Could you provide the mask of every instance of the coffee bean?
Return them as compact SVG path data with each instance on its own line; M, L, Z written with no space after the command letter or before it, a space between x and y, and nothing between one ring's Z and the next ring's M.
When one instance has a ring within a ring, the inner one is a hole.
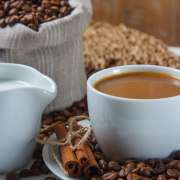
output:
M145 163L144 162L140 162L137 164L137 168L145 167Z
M36 31L37 31L37 26L36 28L35 24L31 23L27 25L29 26L28 27Z
M0 10L0 18L4 18L5 16L5 12L2 10Z
M43 174L47 174L51 173L51 172L45 164L44 163L41 167L41 171Z
M33 158L38 158L39 154L38 150L37 152L36 150L33 154Z
M40 159L39 159L35 161L34 162L33 164L39 163L44 164L44 161Z
M133 162L129 162L131 163L126 164L126 168L130 169L130 171L131 171L136 168L136 164Z
M19 174L21 177L29 177L31 175L31 171L28 169L24 169L20 171Z
M102 180L101 176L97 175L95 175L90 179L93 180Z
M142 168L138 167L140 168L136 168L131 171L131 172L139 175L140 173L140 169Z
M30 5L28 4L26 4L22 6L22 10L28 12L26 13L30 13L32 11Z
M41 6L45 9L52 7L51 6L51 4L47 1L45 1L43 0Z
M129 173L130 173L130 169L126 168L122 169L121 169L119 173L119 177L124 178L126 178Z
M7 12L10 10L10 2L8 1L7 0L4 4L4 11Z
M10 24L8 25L11 25L20 21L20 17L16 15L12 15L14 16L11 16L8 23Z
M122 164L121 169L125 169L126 167L127 166L123 165Z
M136 158L131 158L127 160L126 160L125 164L127 164L131 162L138 163L140 161Z
M173 158L166 158L161 161L165 164L167 164L174 160Z
M102 176L102 179L105 180L115 180L117 178L118 174L118 173L114 171L110 171L106 173Z
M101 159L106 159L105 156L100 152L96 151L94 152L93 153L95 158L98 163Z
M152 168L150 167L143 167L140 169L140 173L142 176L149 177L147 178L151 177L152 173L151 172Z
M41 173L42 172L38 169L33 169L31 172L33 176L39 176Z
M82 101L76 101L75 103L74 101L74 106L75 106L79 109L85 108L86 106L86 104Z
M37 169L41 169L39 168L43 165L40 163L34 163L30 168L30 170Z
M6 180L21 180L21 176L15 172L11 172L6 175Z
M133 173L129 173L127 176L127 180L138 180L138 175Z
M9 16L5 18L5 23L8 24L9 24L10 16Z
M60 114L63 116L65 116L67 119L68 117L70 113L70 112L66 110L62 110Z
M56 178L52 177L47 177L43 180L58 180Z
M91 141L91 143L95 146L97 143L96 138L94 136Z
M94 148L95 148L95 151L97 151L101 152L101 150L98 144L96 144Z
M64 17L64 16L61 12L58 16L58 18L60 18Z
M120 166L119 162L115 161L110 161L108 164L108 170L111 171L120 171L121 170L121 166Z
M167 173L166 171L168 177L171 178L178 178L180 176L180 172L178 170L174 169L167 169Z
M166 180L166 176L163 174L160 175L159 174L157 180Z
M168 169L175 169L180 170L180 161L178 160L175 160L171 161L168 165Z
M3 18L1 19L0 20L0 27L5 27L6 25L6 21L5 23L6 19L7 18Z
M60 6L60 2L56 0L51 0L50 2L52 6Z
M44 18L43 18L40 16L36 15L37 20L38 18L39 23L41 23L45 22Z
M35 16L34 19L34 23L37 28L39 26L39 22L37 18ZM51 122L51 124L52 124L52 123Z
M60 13L64 14L67 9L67 8L68 7L64 6L60 8Z
M101 176L105 174L105 171L102 169L100 169L100 174Z
M23 18L20 19L20 23L26 25L28 25L28 23L27 19L23 17Z
M178 150L174 152L174 159L179 160L180 160L180 150Z
M163 161L158 161L160 162L156 163L154 168L153 171L154 174L159 174L163 173L166 169L166 166L161 162Z
M21 9L22 5L23 4L19 2L21 1L16 1L10 4L10 8L13 9L11 8Z
M146 162L149 167L153 168L155 165L155 160L153 159L148 159Z
M19 13L18 9L14 8L12 9L8 12L8 14L9 16L16 15L20 14Z
M100 159L98 163L101 169L102 168L106 173L108 170L108 166L107 162L103 159L101 159L101 161Z
M54 16L47 18L47 21L51 21L57 19L57 16ZM80 112L79 116L81 114ZM77 112L77 114L78 114L78 113Z
M60 9L59 7L55 6L51 6L50 9L53 10L58 13Z
M55 118L54 119L55 122L60 121L66 121L67 119L63 116L58 116Z

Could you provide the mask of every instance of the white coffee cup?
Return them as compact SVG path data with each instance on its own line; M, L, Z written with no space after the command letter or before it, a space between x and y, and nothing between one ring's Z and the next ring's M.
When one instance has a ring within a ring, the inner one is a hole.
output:
M180 78L180 71L177 69L167 67L151 65L129 65L123 66L115 67L99 71L91 76L90 77L87 82L87 93L89 114L94 134L101 149L105 156L110 160L116 160L124 163L129 158L137 158L143 162L149 158L166 158L171 156L174 151L180 149L180 95L172 97L157 99L134 99L117 97L105 94L96 90L93 86L95 82L105 77L121 73L142 71L163 73L178 77Z

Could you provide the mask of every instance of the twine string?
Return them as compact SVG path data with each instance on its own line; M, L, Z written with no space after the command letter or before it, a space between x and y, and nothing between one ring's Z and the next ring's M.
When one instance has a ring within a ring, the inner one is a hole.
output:
M89 141L88 138L92 130L91 126L88 125L88 126L81 128L77 131L73 131L73 121L76 120L78 121L87 119L90 120L89 117L85 116L75 116L70 120L68 133L67 133L66 137L56 141L44 141L37 138L33 138L33 140L41 144L47 144L52 145L51 149L54 157L60 168L61 168L65 175L69 176L69 174L64 168L62 164L58 158L58 157L55 152L54 149L55 146L60 146L60 147L64 146L68 146L73 151L80 149L80 147L86 143L87 142L90 146L92 149L93 147ZM76 137L80 138L80 140L74 147L73 142L73 141ZM84 134L83 136L81 135ZM58 149L60 149L59 147ZM59 153L60 155L60 152Z

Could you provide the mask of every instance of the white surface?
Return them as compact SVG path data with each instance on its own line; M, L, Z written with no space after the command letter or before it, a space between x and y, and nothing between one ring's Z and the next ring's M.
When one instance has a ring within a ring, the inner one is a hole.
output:
M57 91L54 81L47 77L42 74L33 68L26 66L17 64L7 63L0 63L0 81L9 81L11 85L18 85L18 87L9 89L6 88L8 83L1 83L6 86L4 89L0 89L0 173L5 173L9 172L14 171L23 167L28 163L32 155L35 148L36 143L33 141L33 137L38 137L40 129L41 123L41 116L43 111L48 104L56 97ZM31 84L28 86L24 87L24 83ZM16 81L23 82L23 83L19 83Z
M94 83L103 78L109 76L122 73L142 71L163 73L178 77L180 78L180 70L173 68L163 66L149 65L128 65L126 66L122 66L105 69L94 74L87 80L87 87L88 109L93 131L104 155L110 160L116 160L120 162L124 162L128 159L133 157L138 159L141 161L145 161L149 158L159 158L161 159L169 157L175 150L180 149L180 139L175 142L174 137L180 137L180 112L179 114L180 106L180 95L168 98L154 99L134 99L117 97L102 93L93 87Z
M58 165L52 154L51 145L45 145L43 149L43 158L45 163L48 167L55 175L64 180L72 180L72 178L70 178L65 175L64 174ZM90 125L90 121L86 120L84 120L79 122L78 123L78 124L83 126L84 127L88 125ZM48 139L51 141L56 141L57 139L55 134L54 134ZM81 177L77 177L79 178L73 178L73 180L82 180L86 178ZM58 154L58 150L56 145L55 151L57 155ZM62 159L58 156L61 161L62 163Z
M51 174L37 176L35 177L32 176L26 179L31 180L43 180L47 177L54 177L58 179L56 180L61 180L61 179L57 177L57 176L52 173L49 173ZM170 50L176 54L176 55L180 56L180 48L178 47L169 47L169 51ZM31 168L30 167L34 161L35 160L31 159L28 165L22 169L28 168L27 169ZM0 174L0 180L5 180L5 175L7 174ZM17 172L19 172L18 170ZM108 124L107 125L108 127Z

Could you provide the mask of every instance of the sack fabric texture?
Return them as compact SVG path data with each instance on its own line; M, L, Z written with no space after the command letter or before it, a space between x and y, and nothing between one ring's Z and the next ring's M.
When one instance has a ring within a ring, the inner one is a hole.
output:
M40 24L39 31L37 32L19 23L14 25L13 27L7 26L4 28L0 28L0 62L11 63L15 63L22 64L30 66L34 68L53 79L57 85L58 94L56 98L53 102L48 105L44 112L46 114L56 110L60 110L71 106L73 102L82 99L86 94L86 77L85 73L83 51L82 40L81 36L83 32L88 26L91 20L92 14L92 6L90 0L69 0L69 4L75 8L68 16L45 23Z

